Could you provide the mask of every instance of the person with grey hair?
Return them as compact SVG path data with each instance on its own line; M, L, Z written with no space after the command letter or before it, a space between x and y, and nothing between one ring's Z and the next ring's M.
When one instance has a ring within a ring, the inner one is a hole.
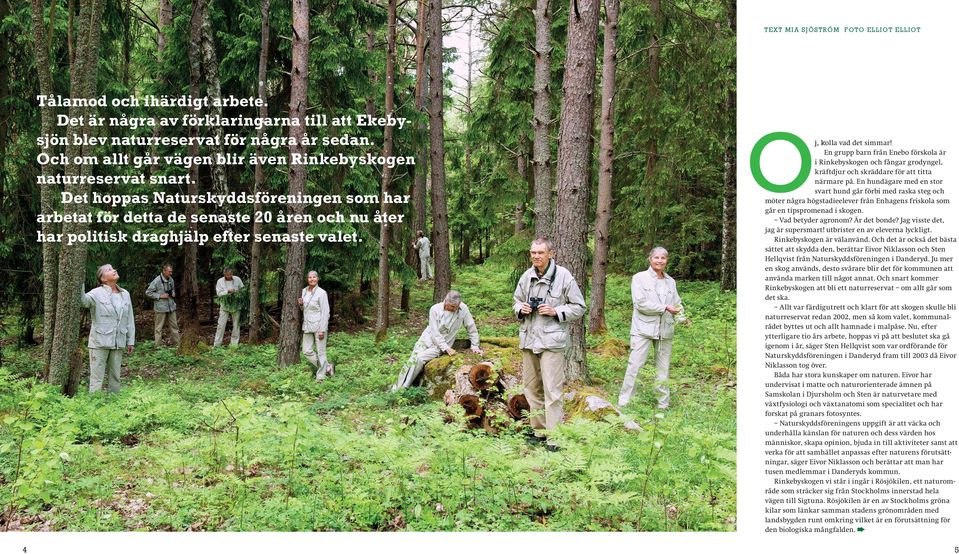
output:
M453 355L457 352L451 347L459 330L465 326L471 343L470 351L480 355L484 351L479 347L480 338L475 322L467 305L463 302L459 292L452 290L446 294L443 302L434 305L430 308L428 325L416 343L412 353L399 375L397 382L392 386L391 391L413 386L427 362L444 354Z
M119 274L110 264L104 264L97 269L96 276L99 286L80 296L80 305L89 310L91 323L88 344L90 371L89 392L97 392L102 389L105 373L108 377L108 392L119 392L122 355L124 349L129 353L133 352L135 341L135 324L132 303L128 291L118 286Z
M562 397L566 371L566 353L570 345L570 325L584 315L587 304L571 272L555 263L553 245L548 239L540 237L532 241L529 252L532 265L519 279L513 297L513 312L520 321L519 344L522 353L524 392L532 413L541 412L529 418L536 437L542 440L539 430L552 429L563 420L564 414ZM555 449L555 445L547 444L548 448Z
M234 294L244 286L240 278L233 275L233 269L230 267L226 267L223 276L218 280L215 287L217 297L221 299L218 322L213 345L215 347L221 346L223 340L228 319L232 318L233 323L231 337L231 346L235 346L239 343L240 335L240 310L238 307L232 308L226 304L227 300L223 298Z
M656 348L656 391L658 395L658 409L669 408L669 397L668 378L675 321L688 326L692 321L686 318L674 279L664 272L668 261L668 251L659 245L651 250L648 257L649 267L646 271L636 273L632 279L631 288L633 307L630 342L631 351L618 402L620 407L624 407L633 395L637 374L645 363L651 346Z
M420 262L420 280L428 280L433 278L432 268L430 264L431 260L430 249L431 245L429 239L425 237L423 231L417 231L417 237L412 246L414 249L418 251Z
M309 271L307 278L307 287L303 288L300 297L297 301L303 313L302 333L302 352L316 370L315 380L320 381L329 376L333 376L334 366L328 362L326 351L328 324L330 315L330 310L327 292L317 285L319 280L317 271Z
M180 336L177 321L174 280L172 276L173 269L171 264L165 264L162 268L161 273L151 282L146 290L146 296L154 300L154 341L156 346L161 346L164 326L169 328L170 336L175 346L180 346Z

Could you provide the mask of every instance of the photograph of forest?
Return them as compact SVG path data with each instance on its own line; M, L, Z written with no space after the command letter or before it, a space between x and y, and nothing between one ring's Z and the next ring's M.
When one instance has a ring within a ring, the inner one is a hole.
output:
M0 531L736 531L736 0L30 0L0 5Z

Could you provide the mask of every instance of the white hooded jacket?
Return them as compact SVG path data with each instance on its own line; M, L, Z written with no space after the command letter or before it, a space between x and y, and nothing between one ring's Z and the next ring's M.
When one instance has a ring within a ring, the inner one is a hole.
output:
M304 303L300 307L303 312L302 332L306 333L326 333L328 329L328 324L330 315L330 311L327 292L318 286L315 286L311 292L308 287L302 288L301 297Z
M686 319L674 279L667 274L662 281L663 291L661 295L657 290L657 284L658 278L654 269L650 268L645 271L637 273L632 278L631 287L633 307L633 312L631 328L631 335L657 339L671 339L674 335L675 321L682 322ZM672 305L680 310L676 317L664 308L668 305Z

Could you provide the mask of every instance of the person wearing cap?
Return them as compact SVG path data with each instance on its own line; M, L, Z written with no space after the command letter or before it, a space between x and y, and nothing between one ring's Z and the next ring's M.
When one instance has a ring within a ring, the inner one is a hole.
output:
M170 336L175 346L180 346L180 336L177 321L175 295L175 284L172 276L173 272L172 264L165 264L162 268L161 273L151 282L146 290L146 295L154 301L154 341L157 346L162 345L163 330L165 326L169 328Z
M674 279L664 272L668 261L668 252L662 246L655 246L648 255L649 269L634 274L631 284L633 308L630 342L631 351L618 402L620 407L624 407L633 395L637 374L645 363L651 346L655 346L657 371L655 391L658 395L658 409L669 408L669 397L668 378L675 321L688 326L692 323L685 315L681 300Z
M475 322L467 305L463 303L459 292L452 290L447 293L443 302L434 305L430 308L428 325L415 345L412 354L404 365L395 384L391 387L391 391L413 386L427 362L444 354L453 355L457 352L451 346L461 328L465 326L471 343L470 351L480 355L484 351L479 347L480 338Z
M227 267L224 271L223 277L218 280L215 286L216 296L221 299L217 328L213 344L214 348L221 346L224 337L226 325L229 318L232 318L233 324L231 336L231 346L235 346L239 343L240 337L240 308L231 309L227 304L225 297L235 294L239 290L243 288L243 284L239 277L233 276L233 268Z
M541 412L530 418L530 423L539 438L538 430L552 429L563 421L564 414L562 398L566 372L566 353L570 345L570 325L584 315L586 306L584 298L572 274L565 268L555 263L553 244L547 239L540 237L532 241L529 252L532 264L520 277L514 292L513 312L520 321L519 344L522 353L524 392L532 413Z
M432 268L430 264L431 260L430 251L431 244L428 238L425 237L423 231L417 231L417 237L412 246L414 249L418 251L420 262L420 280L428 280L433 278Z
M89 310L91 323L88 344L90 371L89 392L98 392L102 390L105 374L108 379L108 392L119 392L122 357L123 351L132 354L135 342L135 326L132 302L128 292L117 285L119 274L109 263L98 267L96 275L99 286L80 296L80 304Z
M330 310L327 293L318 284L318 272L310 271L307 277L307 287L302 289L298 304L303 312L302 335L302 352L316 370L315 380L320 381L329 376L333 376L334 366L328 362L326 351L328 324L330 315Z

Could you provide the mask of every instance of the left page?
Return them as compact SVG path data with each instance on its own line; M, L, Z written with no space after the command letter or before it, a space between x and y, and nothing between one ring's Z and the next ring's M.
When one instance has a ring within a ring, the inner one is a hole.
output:
M112 532L110 546L204 544L246 531L262 545L283 531L383 532L367 540L382 544L390 532L610 532L610 544L704 540L708 531L731 541L737 528L736 127L736 2L504 2L378 1L40 0L0 7L2 188L0 227L3 309L0 330L0 528L17 551L51 545L43 532ZM307 533L282 541L346 540ZM92 547L100 535L66 539ZM447 540L469 544L470 533Z

